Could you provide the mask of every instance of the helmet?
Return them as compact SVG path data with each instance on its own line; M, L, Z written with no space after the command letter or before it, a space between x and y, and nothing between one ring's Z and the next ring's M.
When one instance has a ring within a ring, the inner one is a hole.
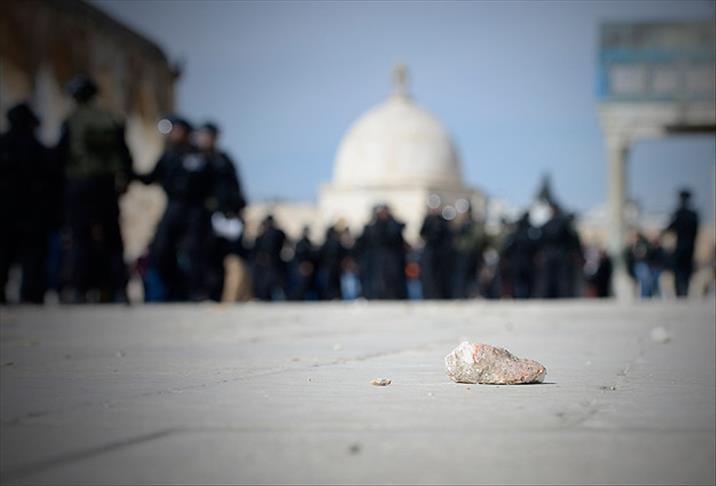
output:
M95 82L89 77L83 74L78 74L71 79L66 86L66 89L69 94L79 102L83 102L88 101L94 97L98 92L98 88Z
M219 134L220 131L218 125L212 122L207 122L202 125L201 125L199 129L207 131L211 133L215 136Z
M9 109L6 116L10 125L15 128L35 129L41 123L32 109L27 103L23 102L16 105Z

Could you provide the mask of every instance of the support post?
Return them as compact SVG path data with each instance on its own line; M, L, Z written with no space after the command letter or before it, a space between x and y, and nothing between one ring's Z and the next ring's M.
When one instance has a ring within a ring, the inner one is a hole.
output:
M626 224L624 215L626 203L626 167L629 145L629 141L619 137L607 137L608 179L609 227L609 250L613 263L612 290L617 300L629 300L633 298L633 286L629 278L624 257L624 251L626 243Z

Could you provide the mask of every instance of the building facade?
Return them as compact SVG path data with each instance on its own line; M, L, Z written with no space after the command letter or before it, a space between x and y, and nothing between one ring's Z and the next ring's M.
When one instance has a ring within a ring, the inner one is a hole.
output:
M100 88L99 103L126 119L127 141L134 159L135 169L140 172L150 170L164 146L155 124L162 114L172 111L174 106L174 83L178 74L160 48L152 42L84 1L78 0L5 0L2 5L0 20L0 109L3 114L16 103L28 100L41 119L40 139L50 147L58 142L62 122L72 107L72 101L64 91L64 86L76 73L84 73L94 78ZM123 230L127 259L132 260L145 249L153 233L154 226L163 209L164 197L160 189L133 184L121 200ZM7 129L4 115L0 123L0 131Z
M312 228L314 236L320 238L327 227L340 221L348 225L353 234L359 234L370 219L373 206L386 203L398 219L406 223L405 238L413 244L418 243L420 227L428 206L428 199L437 195L449 219L471 205L475 213L485 215L486 201L481 192L463 184L459 154L448 132L434 116L415 102L408 89L408 73L404 66L396 66L393 73L393 92L384 102L368 110L350 126L338 146L334 163L333 180L319 188L318 203L264 203L250 207L247 212L249 230L253 229L264 214L272 213L289 234L296 237L304 225Z

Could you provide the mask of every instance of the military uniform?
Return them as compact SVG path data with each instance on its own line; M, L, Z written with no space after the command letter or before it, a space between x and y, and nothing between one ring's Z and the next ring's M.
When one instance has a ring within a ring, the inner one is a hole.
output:
M120 231L118 197L125 189L130 177L132 161L124 139L124 125L110 113L90 103L80 103L64 123L61 139L58 148L64 163L66 217L71 239L70 272L70 283L76 292L76 299L83 301L89 289L100 289L102 300L125 300L126 296L127 273L123 258L123 244Z

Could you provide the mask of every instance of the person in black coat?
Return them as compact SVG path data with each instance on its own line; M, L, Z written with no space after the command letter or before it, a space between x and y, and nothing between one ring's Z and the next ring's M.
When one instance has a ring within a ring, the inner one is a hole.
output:
M585 268L584 276L588 286L588 290L587 295L598 298L605 298L610 296L611 292L611 282L613 270L613 265L608 253L603 248L599 248L596 252L596 258L592 261L588 262Z
M541 298L564 298L570 296L572 288L573 276L569 260L571 252L574 248L574 236L571 230L569 220L556 202L550 202L550 207L552 214L550 218L540 229L539 252L539 258L537 296Z
M376 208L372 221L366 225L358 242L363 296L368 299L406 299L407 293L405 272L406 254L406 244L403 236L404 224L394 218L387 205L381 205Z
M320 249L319 256L320 261L319 265L318 274L321 291L321 298L324 300L334 300L342 298L341 279L345 262L349 255L349 251L343 241L344 231L349 231L346 229L340 229L335 225L328 228L324 241Z
M318 250L311 240L309 227L305 226L302 231L301 238L294 244L294 253L292 261L292 277L290 296L291 300L317 300L319 296L317 285L318 257Z
M691 277L693 270L693 261L695 242L699 225L699 216L691 207L691 192L685 189L680 191L678 208L673 214L669 224L662 233L670 232L676 234L676 246L672 255L672 265L677 296L687 296Z
M286 234L277 227L273 215L268 215L262 222L252 250L253 276L254 295L257 299L266 301L285 300L285 289L287 272L286 263L283 259L282 252L287 242Z
M6 285L10 266L14 263L20 263L22 275L20 298L22 302L42 304L47 284L46 277L49 236L51 231L58 228L60 219L62 180L60 167L50 151L39 142L35 134L40 123L38 118L26 102L11 108L6 114L11 129L0 136L0 302L6 302Z
M532 297L534 292L534 260L537 247L537 237L540 232L531 226L528 213L524 213L517 222L513 231L507 235L503 244L502 255L506 266L506 270L512 284L512 296L517 299L523 299Z
M233 228L237 230L235 234L231 234L227 231L220 232L215 229L207 234L206 255L205 282L209 296L212 300L219 301L222 295L225 275L224 262L227 255L233 254L245 257L245 250L242 245L242 237L243 221L242 212L246 205L246 201L242 189L236 166L228 154L218 148L217 144L220 133L218 126L213 123L207 122L197 130L195 138L197 147L209 162L214 174L213 194L211 199L210 208L213 212L212 217L212 222L221 221L230 225L226 228Z
M157 227L155 235L150 247L150 264L156 267L164 287L166 301L199 300L208 298L204 283L204 271L206 263L205 243L208 235L210 213L216 206L214 195L215 173L210 161L190 143L191 125L186 120L174 116L170 120L171 128L167 137L167 147L150 174L134 176L144 184L159 183L168 197L166 209Z
M453 259L452 236L448 221L442 216L440 208L430 208L424 219L420 231L420 235L424 242L423 250L420 258L421 268L422 296L426 299L447 299L451 297L451 279L452 271L451 264Z

